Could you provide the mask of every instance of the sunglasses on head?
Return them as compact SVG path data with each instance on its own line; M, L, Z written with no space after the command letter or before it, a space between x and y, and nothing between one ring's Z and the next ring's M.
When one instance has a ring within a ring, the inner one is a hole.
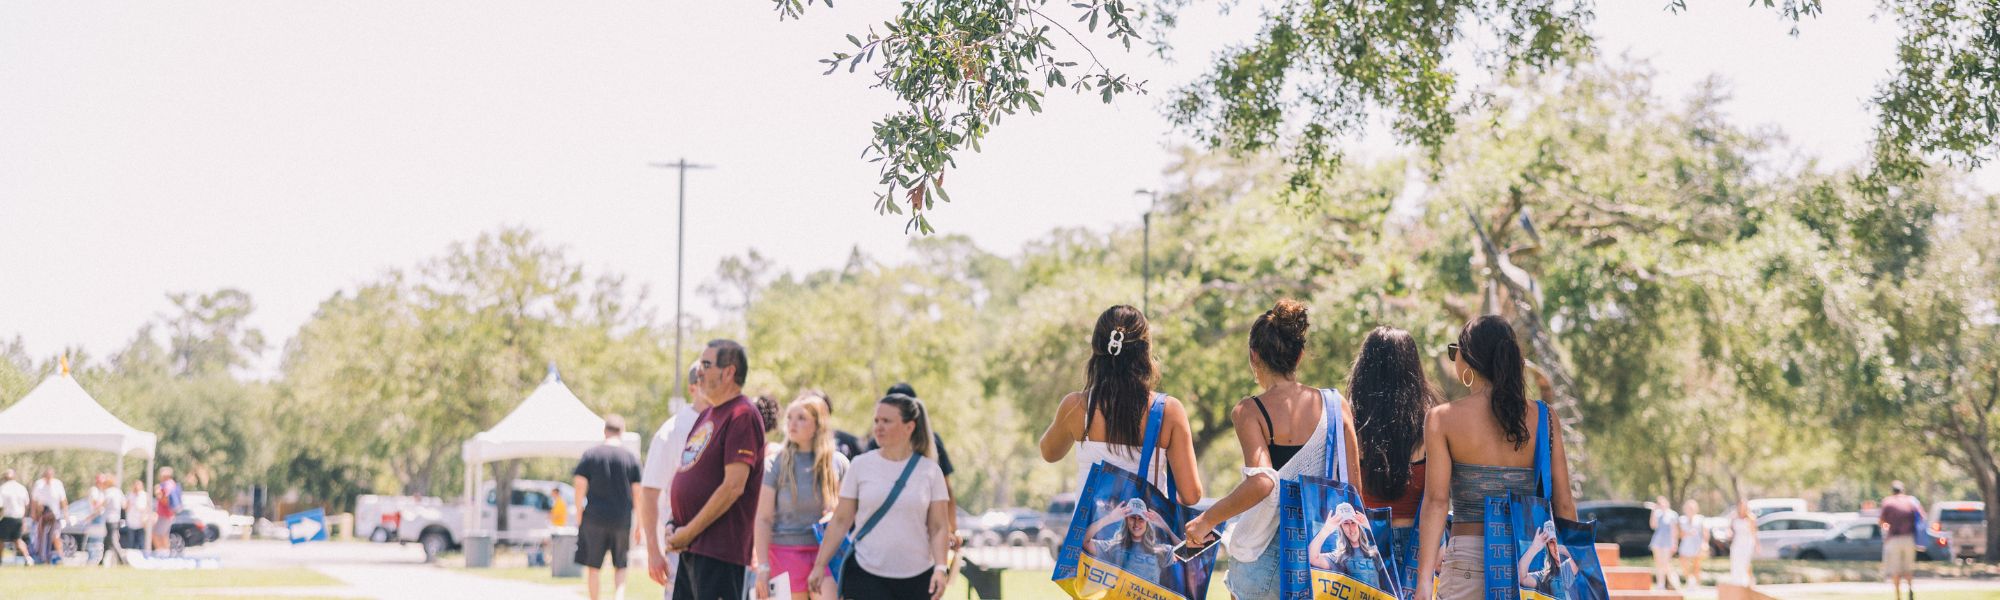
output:
M1448 360L1455 361L1458 359L1460 348L1459 344L1455 343L1452 343L1447 345Z

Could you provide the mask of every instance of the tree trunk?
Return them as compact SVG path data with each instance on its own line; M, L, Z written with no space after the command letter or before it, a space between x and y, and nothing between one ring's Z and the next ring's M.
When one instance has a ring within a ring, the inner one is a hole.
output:
M511 498L512 484L518 475L521 467L521 459L512 459L495 464L494 491L496 520L495 531L495 539L499 539L502 532L509 530L509 514L511 506ZM475 506L479 501L475 496ZM476 496L478 490L473 490Z
M1585 440L1580 428L1582 417L1578 404L1574 379L1568 372L1559 349L1543 322L1539 307L1529 299L1535 298L1532 281L1519 281L1500 266L1506 258L1489 235L1478 213L1467 206L1466 212L1486 257L1489 281L1487 298L1491 301L1498 296L1498 288L1505 288L1514 305L1515 318L1511 319L1519 329L1518 334L1529 340L1528 355L1547 377L1555 397L1549 399L1562 431L1565 453L1569 468L1572 497L1581 498L1588 465Z

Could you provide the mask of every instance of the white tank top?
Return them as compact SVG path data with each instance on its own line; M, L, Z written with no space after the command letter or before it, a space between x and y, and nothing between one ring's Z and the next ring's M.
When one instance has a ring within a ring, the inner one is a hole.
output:
M1085 411L1084 432L1085 439L1079 442L1076 485L1075 490L1082 491L1093 466L1103 462L1142 476L1162 492L1167 491L1166 475L1168 470L1164 449L1156 447L1151 466L1151 473L1139 473L1139 462L1140 454L1137 446L1089 440L1087 436L1096 413L1094 399L1087 396Z
M1138 473L1139 453L1137 447L1096 441L1085 440L1079 443L1077 455L1077 474L1075 490L1081 491L1093 465L1102 462L1121 468L1129 472ZM1164 451L1156 448L1151 467L1152 472L1144 475L1157 488L1164 492L1167 488L1166 478L1167 464Z

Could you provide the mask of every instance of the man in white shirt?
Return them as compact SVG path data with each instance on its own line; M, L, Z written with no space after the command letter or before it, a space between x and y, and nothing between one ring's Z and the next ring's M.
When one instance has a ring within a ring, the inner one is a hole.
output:
M6 469L0 477L0 559L4 559L7 549L12 548L22 557L28 556L26 543L21 539L30 498L27 488L17 480L17 473L12 469Z
M649 577L665 587L665 598L672 598L673 560L663 552L663 541L668 533L660 515L671 513L666 502L674 475L678 470L682 451L701 410L707 409L708 403L698 389L700 370L698 362L689 366L685 392L692 403L680 407L658 428L646 453L641 475L640 530L644 532Z
M62 521L66 515L68 500L63 483L56 477L54 468L45 468L42 477L35 482L31 494L30 514L37 524L36 534L42 535L50 531L59 531L62 527ZM62 538L58 535L53 535L48 538L52 557L62 557ZM43 521L53 521L52 525ZM57 559L51 558L52 564Z

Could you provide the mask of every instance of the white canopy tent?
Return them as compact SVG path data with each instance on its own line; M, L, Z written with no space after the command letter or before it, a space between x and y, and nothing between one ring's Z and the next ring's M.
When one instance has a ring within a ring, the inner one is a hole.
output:
M483 480L480 466L490 462L520 458L543 457L580 458L584 452L605 442L604 432L605 420L590 410L561 380L555 366L551 364L547 378L519 405L491 429L473 436L461 445L465 467L465 532L473 532L479 522L479 498L475 497ZM636 456L640 454L640 437L629 429L622 434L622 444Z
M0 453L41 450L78 449L110 452L116 456L118 481L124 481L124 459L135 454L147 460L146 479L151 490L157 436L153 433L137 430L110 413L76 382L64 360L60 371L44 380L18 401L0 413Z

